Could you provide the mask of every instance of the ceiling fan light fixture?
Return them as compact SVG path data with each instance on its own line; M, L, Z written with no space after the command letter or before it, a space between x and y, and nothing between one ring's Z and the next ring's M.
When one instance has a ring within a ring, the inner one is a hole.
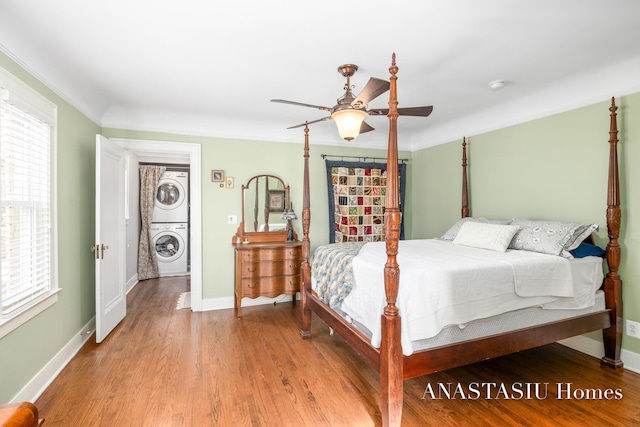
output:
M331 117L336 123L340 137L348 141L355 139L359 135L362 124L367 114L364 110L348 108L344 109L338 110L331 114Z

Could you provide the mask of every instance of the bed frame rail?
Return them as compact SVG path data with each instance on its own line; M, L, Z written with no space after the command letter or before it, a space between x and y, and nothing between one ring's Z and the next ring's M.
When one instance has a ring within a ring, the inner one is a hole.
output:
M417 352L410 356L405 356L404 367L404 380L457 367L545 345L573 336L610 327L609 310L566 320L553 322L544 325L516 330L509 332L448 345L422 352Z

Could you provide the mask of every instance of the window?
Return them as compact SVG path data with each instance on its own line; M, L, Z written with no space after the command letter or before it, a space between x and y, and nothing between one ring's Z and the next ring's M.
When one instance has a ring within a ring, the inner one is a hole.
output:
M0 69L0 268L2 288L0 299L0 338L57 301L57 270L54 185L55 181L55 143L56 107L47 100L5 71Z

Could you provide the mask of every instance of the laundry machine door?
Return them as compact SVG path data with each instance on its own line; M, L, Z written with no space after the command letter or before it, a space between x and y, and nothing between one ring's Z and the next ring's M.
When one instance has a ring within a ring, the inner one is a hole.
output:
M155 205L152 222L181 222L188 221L188 192L185 186L188 185L188 175L183 172L166 172L160 180L156 190Z
M154 236L154 245L159 263L172 263L182 257L185 250L185 243L183 238L178 234L172 231L163 231Z
M186 196L185 190L181 183L171 178L165 178L160 181L156 193L156 197L155 204L157 208L167 210L176 209L184 203Z

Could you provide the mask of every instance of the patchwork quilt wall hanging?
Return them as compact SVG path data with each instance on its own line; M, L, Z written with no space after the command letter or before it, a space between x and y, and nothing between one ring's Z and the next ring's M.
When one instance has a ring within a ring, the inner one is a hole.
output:
M325 160L326 164L328 191L329 223L330 243L340 242L371 241L384 241L384 212L386 189L387 163ZM403 211L406 179L406 164L402 163L398 164L400 181L400 210ZM402 221L400 239L404 239L404 227Z

